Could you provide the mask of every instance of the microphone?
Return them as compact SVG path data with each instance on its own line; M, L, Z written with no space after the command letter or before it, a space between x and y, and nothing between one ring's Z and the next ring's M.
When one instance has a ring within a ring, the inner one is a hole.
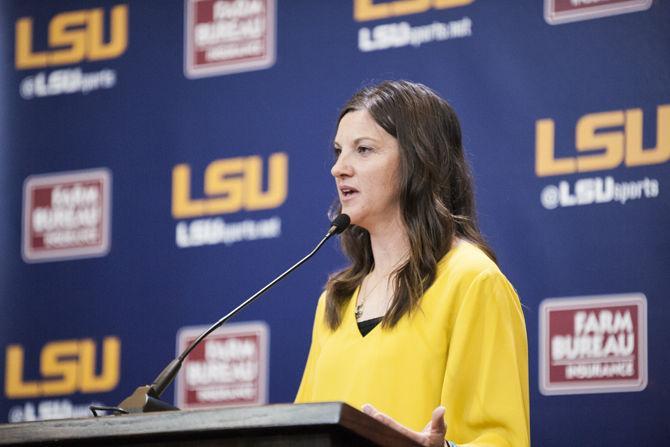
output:
M346 214L340 214L331 222L331 226L329 229L327 234L330 235L335 234L339 234L346 230L350 224L350 217Z
M117 408L121 413L138 413L171 410L178 410L178 408L160 400L160 396L172 382L179 371L185 359L193 349L197 346L211 333L217 329L241 310L255 300L294 270L300 266L315 254L329 238L346 230L351 222L347 214L339 214L331 223L330 227L326 234L312 251L261 289L247 299L207 329L176 358L169 363L154 380L151 385L146 385L138 387L133 394L122 401Z

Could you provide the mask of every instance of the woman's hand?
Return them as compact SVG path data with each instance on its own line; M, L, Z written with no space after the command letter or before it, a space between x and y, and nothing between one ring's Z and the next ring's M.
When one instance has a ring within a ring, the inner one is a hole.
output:
M362 408L363 412L392 428L400 432L409 438L426 447L441 447L445 446L446 425L444 419L445 408L442 406L437 407L432 414L431 420L421 432L416 432L401 424L389 416L379 411L370 404L365 404Z

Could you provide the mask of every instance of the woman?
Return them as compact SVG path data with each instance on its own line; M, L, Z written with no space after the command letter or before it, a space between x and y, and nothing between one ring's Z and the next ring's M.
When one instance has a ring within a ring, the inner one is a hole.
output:
M529 446L529 413L527 347L523 314L515 291L497 267L492 250L485 244L476 223L472 184L462 148L460 125L452 108L428 87L404 81L387 81L354 94L340 114L334 145L336 161L332 169L340 199L334 211L349 214L353 226L342 235L342 248L351 260L351 266L331 276L317 306L311 347L296 402L346 401L427 446L458 445Z

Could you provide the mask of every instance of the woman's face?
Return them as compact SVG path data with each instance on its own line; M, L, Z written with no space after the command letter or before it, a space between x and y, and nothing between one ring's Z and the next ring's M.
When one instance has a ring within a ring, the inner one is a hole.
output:
M347 113L340 121L334 143L336 161L330 172L335 178L343 214L348 214L352 223L371 231L380 224L389 223L400 216L398 186L400 154L398 141L377 124L367 110L360 110Z

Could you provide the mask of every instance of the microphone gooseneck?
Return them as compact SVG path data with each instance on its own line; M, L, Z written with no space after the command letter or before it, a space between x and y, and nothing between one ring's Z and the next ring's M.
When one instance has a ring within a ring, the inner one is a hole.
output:
M179 371L185 359L196 346L210 334L248 305L255 300L290 273L301 265L314 255L329 238L346 230L351 222L347 214L339 214L331 223L329 230L313 250L288 269L278 276L208 328L177 357L168 364L154 380L151 385L139 387L132 395L120 403L119 407L128 412L136 412L157 411L171 408L156 406L156 402L164 391L172 382Z

